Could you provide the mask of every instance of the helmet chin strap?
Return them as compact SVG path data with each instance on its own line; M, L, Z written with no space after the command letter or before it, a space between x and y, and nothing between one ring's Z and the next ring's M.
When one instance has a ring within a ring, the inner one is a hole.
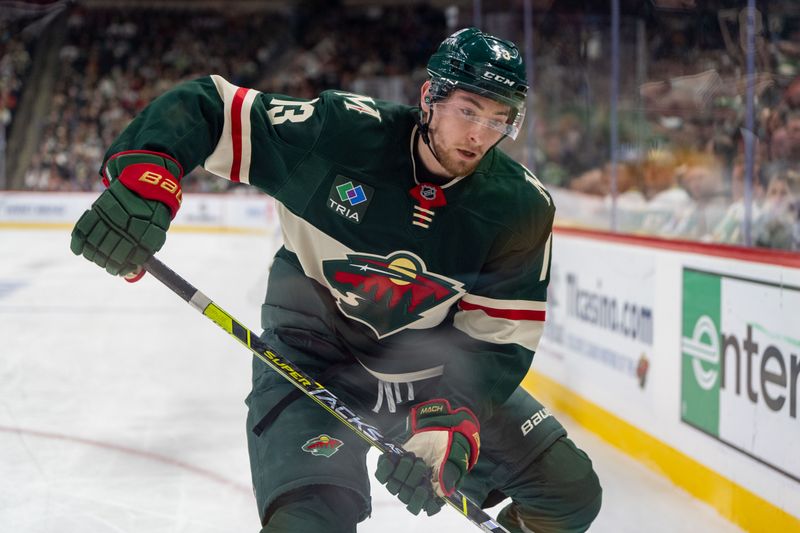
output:
M423 123L421 119L422 111L420 111L420 116L417 117L417 121L419 132L424 143L438 163L444 168L442 162L436 153L430 140L430 127L434 110L432 104L429 109L430 109L426 122Z

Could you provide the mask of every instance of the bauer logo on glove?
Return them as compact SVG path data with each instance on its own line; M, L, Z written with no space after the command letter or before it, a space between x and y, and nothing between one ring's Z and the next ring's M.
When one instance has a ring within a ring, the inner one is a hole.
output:
M182 192L178 181L166 168L150 163L135 163L125 168L118 178L120 182L143 198L163 202L169 209L173 219L182 203Z
M142 265L147 259L158 251L164 243L170 223L180 207L181 195L180 180L183 174L181 167L174 159L167 155L148 151L126 151L112 156L105 165L103 175L107 188L77 222L72 232L70 248L77 255L81 255L105 269L111 274L126 276L127 281L135 281L143 275Z

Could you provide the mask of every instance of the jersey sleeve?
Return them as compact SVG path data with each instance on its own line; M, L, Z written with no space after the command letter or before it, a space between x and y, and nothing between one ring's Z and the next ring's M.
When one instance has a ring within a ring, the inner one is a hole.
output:
M274 196L288 181L293 172L311 150L322 129L324 114L320 99L304 100L263 93L256 90L236 86L217 74L180 84L157 98L138 115L112 144L106 154L106 161L119 154L129 152L163 154L174 159L188 172L200 164L209 171L227 180L251 184Z
M522 230L513 232L496 244L490 258L485 264L476 282L461 299L453 319L454 328L461 332L458 350L464 354L445 367L442 394L459 404L469 406L482 418L490 416L495 406L503 403L519 385L528 371L543 331L545 322L547 289L550 277L550 263L554 209L548 194L543 193L547 200L527 222Z

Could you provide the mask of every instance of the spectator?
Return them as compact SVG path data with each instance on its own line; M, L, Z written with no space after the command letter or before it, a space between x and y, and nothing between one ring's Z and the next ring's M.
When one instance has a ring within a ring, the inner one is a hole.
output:
M14 118L14 114L17 109L26 77L31 65L31 58L28 47L24 40L14 35L19 28L10 27L8 22L0 21L0 127L9 129Z
M744 198L746 171L746 159L742 153L735 159L731 176L731 202L722 218L707 237L710 241L731 244L743 244L743 222L745 218L745 203ZM756 159L754 168L752 186L751 220L759 218L764 192L760 161Z
M671 218L661 230L661 235L699 240L706 237L724 216L729 200L723 196L724 189L723 182L723 163L713 155L702 152L694 152L687 154L678 172L681 187L686 191L691 200L676 210Z
M755 222L753 231L755 244L759 246L789 250L800 250L800 243L797 239L800 221L798 217L798 210L800 198L800 170L781 164L777 164L768 170L768 183L762 210Z

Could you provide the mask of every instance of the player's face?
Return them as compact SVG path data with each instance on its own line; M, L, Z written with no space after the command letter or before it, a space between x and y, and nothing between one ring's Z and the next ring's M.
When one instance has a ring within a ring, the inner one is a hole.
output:
M509 107L494 100L461 90L457 90L444 101L427 107L428 113L433 107L433 117L430 127L430 139L439 162L449 176L463 176L472 173L487 151L502 138L502 133L496 130L504 124L509 112Z

